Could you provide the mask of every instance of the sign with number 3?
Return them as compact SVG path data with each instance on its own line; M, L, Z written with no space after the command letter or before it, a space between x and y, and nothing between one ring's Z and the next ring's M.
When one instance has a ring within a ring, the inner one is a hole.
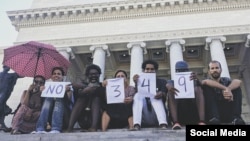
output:
M193 80L190 80L191 72L177 72L179 73L175 73L174 80L174 86L178 91L179 89L179 94L177 91L177 95L175 95L176 100L177 99L186 98L195 98L194 93L194 84Z
M124 103L125 96L124 83L124 78L116 78L112 79L107 79L106 93L107 99L107 104L116 103Z

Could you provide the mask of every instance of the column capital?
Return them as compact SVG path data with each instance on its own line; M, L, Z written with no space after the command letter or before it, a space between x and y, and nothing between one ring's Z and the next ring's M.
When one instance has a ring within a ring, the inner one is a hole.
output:
M170 47L172 44L177 44L181 45L183 53L185 50L185 40L183 39L170 39L165 42L166 48L166 52L169 53Z
M67 53L69 54L71 59L75 59L75 55L72 49L73 48L67 47L69 48L66 48Z
M245 46L245 47L249 48L250 46L250 34L248 35L247 36Z
M205 49L208 50L209 50L209 46L212 42L214 40L219 40L222 44L223 50L225 47L225 45L226 37L222 36L210 36L212 37L208 37L206 38L206 42Z
M69 47L59 47L61 48L57 48L57 52L58 50L61 54L65 55L63 56L65 57L69 60L70 59L75 59L75 55L71 48Z
M101 48L102 50L106 51L107 56L110 56L110 52L108 46L104 44L100 44L102 45L94 45L90 46L89 50L90 48L90 52L91 50L93 54L94 52L97 48Z
M132 50L132 47L138 46L142 48L145 55L146 53L147 55L146 44L146 43L142 41L143 42L131 42L127 44L127 48L129 49L129 55L130 53L131 48Z

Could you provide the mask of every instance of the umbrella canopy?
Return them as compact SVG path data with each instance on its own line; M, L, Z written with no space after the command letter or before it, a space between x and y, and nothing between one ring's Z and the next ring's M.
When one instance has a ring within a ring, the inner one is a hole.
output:
M52 68L57 67L62 67L66 73L70 63L67 59L58 52L54 46L33 41L30 41L30 42L18 45L17 45L4 49L4 54L3 65L9 66L12 69L21 76L28 77L33 77L36 75L41 75L48 79L52 76L51 75Z

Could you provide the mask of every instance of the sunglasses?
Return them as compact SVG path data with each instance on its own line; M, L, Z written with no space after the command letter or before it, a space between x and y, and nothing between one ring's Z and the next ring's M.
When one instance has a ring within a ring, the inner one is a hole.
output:
M145 68L145 70L155 70L155 68Z
M42 85L46 82L40 80L34 80L34 84Z

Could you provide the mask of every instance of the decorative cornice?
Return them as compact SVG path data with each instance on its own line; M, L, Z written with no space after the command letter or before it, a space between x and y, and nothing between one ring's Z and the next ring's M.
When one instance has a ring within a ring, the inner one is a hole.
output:
M65 47L84 46L90 46L96 44L104 44L121 43L125 43L141 41L166 40L164 41L171 39L177 39L181 38L185 40L187 39L194 38L204 38L204 45L205 43L205 39L206 37L223 35L243 35L247 36L250 32L250 23L249 25L241 26L236 26L224 27L216 28L198 29L194 29L175 31L162 32L148 33L135 34L127 35L102 36L96 37L82 38L64 39L56 40L58 39L48 40L41 40L41 42L52 44L57 47ZM24 42L15 42L15 44L19 44ZM87 53L90 50L86 50ZM243 42L245 41L241 41L239 42Z
M26 27L46 25L57 24L77 23L84 22L90 22L97 21L112 20L129 19L134 18L155 16L166 15L186 14L208 12L215 11L220 11L240 9L250 9L250 0L183 0L170 1L168 0L156 0L152 1L140 0L132 0L130 1L113 2L107 3L90 4L70 6L53 7L33 9L10 11L7 12L9 18L18 31L22 27Z

